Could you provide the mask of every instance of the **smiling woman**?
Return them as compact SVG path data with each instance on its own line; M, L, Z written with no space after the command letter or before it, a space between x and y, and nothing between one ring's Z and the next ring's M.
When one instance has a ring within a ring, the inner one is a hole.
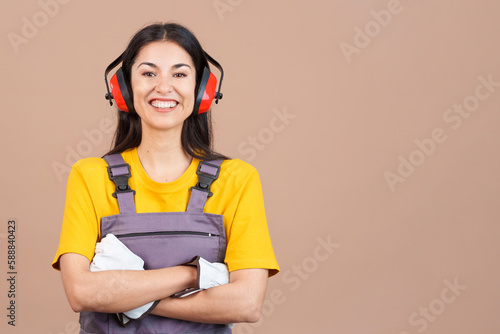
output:
M149 55L158 57L155 64L152 57L148 60L138 60L138 57L145 57L144 49L151 51L156 50L154 46L163 43L164 51L169 52L168 55L178 57L185 60L178 63L168 57L171 66L186 68L182 64L190 66L190 79L195 81L195 86L191 93L196 93L196 100L191 116L184 121L181 137L182 144L189 155L201 159L223 159L228 158L213 151L212 146L211 119L208 110L215 94L216 104L221 96L220 89L221 82L217 93L205 91L205 87L209 87L211 83L216 81L215 77L210 73L208 61L215 65L221 72L221 81L222 81L222 67L202 49L200 44L193 34L187 29L175 24L167 24L163 25L151 25L141 30L133 37L124 53L113 62L106 70L106 74L121 61L122 65L110 82L117 76L123 80L115 83L119 87L124 99L120 106L121 94L116 99L119 110L127 112L119 113L119 121L115 137L115 147L107 154L118 153L130 148L139 146L142 139L141 119L135 109L135 92L131 88L132 82L139 74L134 72L140 67L147 67L141 75L157 78L153 82L162 85L169 83L158 80L154 70L174 70L170 68L161 68L166 66L167 52L161 58L161 52ZM199 107L200 94L205 100L205 94L210 97L209 101L202 101ZM178 78L182 76L181 71L176 74ZM160 73L161 76L167 73Z
M106 75L122 61L121 66L111 78L111 91L106 96L117 103L119 119L113 149L102 158L82 158L72 167L68 181L66 202L59 247L52 265L61 272L66 295L73 310L80 313L81 333L231 333L231 322L258 322L265 296L268 278L279 271L268 230L259 175L253 166L238 159L231 159L213 150L209 108L213 99L221 99L222 67L202 49L199 43L189 30L177 24L154 24L141 29L132 39L124 53L106 69ZM218 92L216 77L209 71L209 62L221 70Z

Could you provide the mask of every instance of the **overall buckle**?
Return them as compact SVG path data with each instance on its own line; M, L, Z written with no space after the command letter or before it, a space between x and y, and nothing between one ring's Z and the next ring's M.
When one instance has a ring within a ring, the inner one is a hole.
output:
M131 173L129 164L122 164L118 165L108 166L107 169L109 178L115 183L116 187L115 188L115 192L111 195L113 195L113 197L117 198L117 194L122 193L133 192L134 196L135 194L135 190L131 189L129 185L128 184L128 180L131 176ZM113 175L113 168L119 168L122 167L127 167L127 174Z
M210 197L214 194L210 191L210 187L213 181L217 179L219 175L220 170L220 166L215 165L207 162L200 161L196 173L198 176L198 180L197 184L193 187L190 188L191 190L196 189L200 191L206 192L208 193L207 197ZM201 171L203 165L209 166L216 169L215 175L208 174Z

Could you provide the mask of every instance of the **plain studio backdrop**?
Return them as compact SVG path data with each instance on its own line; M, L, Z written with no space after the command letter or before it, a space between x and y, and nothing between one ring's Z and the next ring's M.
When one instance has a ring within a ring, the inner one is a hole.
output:
M282 273L270 279L261 322L235 326L234 333L444 334L499 333L500 327L499 213L500 60L500 3L490 0L265 1L261 0L123 1L28 0L1 2L1 23L1 183L0 266L4 278L0 284L1 333L77 333L77 316L66 301L59 273L50 267L58 244L68 175L71 165L79 158L102 155L109 149L117 113L105 99L104 69L123 51L132 35L143 26L158 21L174 21L191 28L206 50L224 66L223 100L213 107L217 150L255 165L261 175L269 228ZM8 227L10 219L16 222L15 234ZM14 275L7 263L15 257Z

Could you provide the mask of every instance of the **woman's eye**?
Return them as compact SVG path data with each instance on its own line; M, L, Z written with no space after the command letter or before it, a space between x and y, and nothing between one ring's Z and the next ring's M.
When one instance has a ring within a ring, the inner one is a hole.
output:
M177 73L173 75L175 76L173 77L184 77L187 75L183 73Z
M147 72L143 73L143 76L150 76L150 77L154 76L154 73L152 72Z

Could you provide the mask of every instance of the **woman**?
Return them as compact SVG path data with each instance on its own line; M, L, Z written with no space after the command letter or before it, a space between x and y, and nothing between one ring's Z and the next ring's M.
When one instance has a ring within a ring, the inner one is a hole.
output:
M218 65L203 49L190 31L178 24L153 24L138 31L118 61L122 61L118 83L112 79L113 97L119 106L119 120L114 147L104 158L83 158L73 166L68 181L66 202L60 242L53 264L54 269L60 269L66 294L72 309L80 313L81 333L133 332L138 333L230 333L231 329L223 324L242 322L256 322L259 318L268 278L279 271L268 232L259 176L253 167L238 159L230 159L212 150L210 120L205 100L200 104L199 95L204 96L205 76L208 69L207 59ZM96 262L103 260L102 247L115 247L104 241L113 239L125 253L111 255L111 261L125 261L125 267L97 268ZM224 262L229 272L229 284L218 282L202 287L200 281L218 281L206 276L220 271L215 262ZM120 269L143 269L131 266L127 256L137 256L144 261L144 270L115 270ZM181 298L172 295L199 288L203 290ZM123 316L144 306L140 316ZM195 257L197 266L184 265ZM122 92L127 101L118 101Z

